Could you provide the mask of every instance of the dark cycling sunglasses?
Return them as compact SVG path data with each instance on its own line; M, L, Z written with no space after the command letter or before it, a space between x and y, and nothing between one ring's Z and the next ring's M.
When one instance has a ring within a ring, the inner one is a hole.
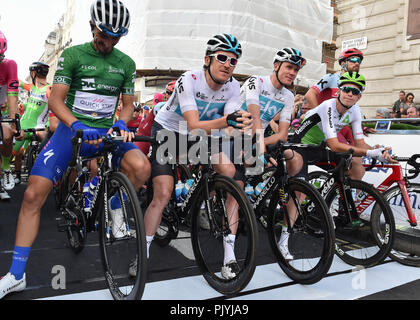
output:
M346 93L352 92L352 94L356 95L360 95L361 93L361 91L359 89L351 87L344 87L340 88L340 90Z
M121 27L117 33L113 32L111 27L109 25L101 23L98 27L99 30L104 33L112 37L119 37L124 36L128 33L128 29L123 27Z
M290 59L296 66L297 64L299 68L302 68L306 63L306 59L302 57L298 56L294 56L290 57Z
M361 58L357 57L353 57L349 59L347 60L353 63L356 63L361 64L362 60Z
M215 57L216 60L222 64L225 64L229 59L229 65L233 67L237 65L238 61L238 59L237 58L229 57L227 55L218 53L220 54L213 54L208 56L213 57Z

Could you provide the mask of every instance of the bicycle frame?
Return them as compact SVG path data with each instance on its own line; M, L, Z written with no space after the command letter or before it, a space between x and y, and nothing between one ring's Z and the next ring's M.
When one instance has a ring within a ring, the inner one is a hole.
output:
M397 183L401 192L402 198L407 214L409 223L413 227L417 226L417 222L408 193L406 179L403 174L402 168L400 164L385 164L379 165L377 164L373 167L380 168L388 168L392 169L392 173L383 181L376 187L382 194L390 187L395 183ZM364 167L367 168L371 166L370 164L363 164Z
M334 168L330 176L325 183L321 186L320 193L323 198L331 191L335 182L337 182L339 191L340 197L343 201L344 207L346 213L351 220L352 216L351 212L356 212L359 217L375 200L370 196L364 199L356 206L353 200L350 188L346 182L347 178L344 172L350 165L352 157L347 158L349 159L341 159L338 165L334 162L319 162L315 164L318 166L333 166ZM350 155L348 152L344 154ZM349 205L352 210L350 211Z

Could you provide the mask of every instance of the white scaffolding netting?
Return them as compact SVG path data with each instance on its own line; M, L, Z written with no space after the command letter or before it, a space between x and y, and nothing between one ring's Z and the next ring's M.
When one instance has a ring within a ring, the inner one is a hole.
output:
M179 0L175 1L161 0L122 0L131 13L132 19L128 35L121 39L117 47L135 60L137 69L161 69L184 70L199 69L203 66L206 41L212 36L219 33L231 33L239 39L243 49L243 55L234 73L266 75L272 71L272 60L277 50L288 46L295 47L301 51L307 60L307 64L298 75L298 85L311 86L326 72L326 66L322 61L322 41L331 43L333 31L333 11L328 0L217 0L208 1L200 0ZM91 1L79 1L72 0L74 8L74 21L71 32L73 45L92 40L89 30L89 9Z

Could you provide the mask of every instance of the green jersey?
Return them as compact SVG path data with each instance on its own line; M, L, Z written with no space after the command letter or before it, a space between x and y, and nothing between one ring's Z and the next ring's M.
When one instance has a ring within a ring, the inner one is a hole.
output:
M114 47L109 55L104 56L95 51L91 42L71 47L64 50L58 61L57 69L54 78L54 84L62 84L70 86L65 103L75 117L83 123L91 127L102 128L110 128L112 125L120 94L125 95L134 95L134 85L136 69L135 63L131 58Z
M28 101L25 105L25 111L21 119L21 129L37 128L41 128L45 127L48 120L49 111L48 106L48 101L50 85L48 84L38 89L35 85L30 85L21 83L20 87L30 92Z

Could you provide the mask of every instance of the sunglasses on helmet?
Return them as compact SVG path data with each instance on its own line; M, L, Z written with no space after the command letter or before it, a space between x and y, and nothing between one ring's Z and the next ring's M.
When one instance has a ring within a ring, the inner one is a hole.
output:
M299 66L301 69L306 63L306 59L300 56L291 56L289 59L291 63L295 64Z
M360 95L361 93L362 92L358 89L353 87L341 87L340 90L346 93L352 92L353 95Z
M215 58L219 63L224 64L227 62L225 61L229 61L229 65L233 67L237 65L238 61L238 59L233 57L228 57L227 55L219 53L220 54L212 54L208 56L212 57L216 57Z

